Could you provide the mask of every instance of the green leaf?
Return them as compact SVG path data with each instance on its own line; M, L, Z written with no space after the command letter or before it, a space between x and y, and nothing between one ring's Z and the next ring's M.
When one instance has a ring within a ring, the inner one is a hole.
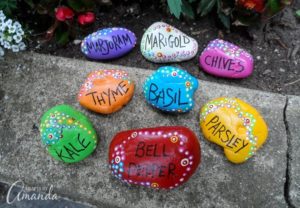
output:
M296 12L296 16L299 17L300 17L300 10L297 10Z
M198 1L196 0L190 0L187 2L192 3Z
M12 15L12 11L16 9L17 7L17 1L15 0L0 0L0 10L4 10L3 11L6 15L10 16Z
M220 20L225 27L225 28L230 29L230 17L226 15L222 12L218 12L218 16Z
M95 6L95 1L93 0L83 0L82 2L86 8L91 8Z
M268 0L267 7L272 11L270 12L275 13L279 11L280 9L280 1L276 0Z
M34 4L33 0L24 0L25 3L30 6L31 9L34 9L35 8L35 4Z
M183 13L189 17L193 19L194 19L194 13L193 9L189 3L184 0L182 0L182 13Z
M68 0L67 2L70 7L77 12L80 12L85 10L84 6L80 0Z
M167 0L168 5L171 13L172 14L178 19L180 18L180 15L182 11L182 0Z
M67 30L68 31L64 31L61 29L59 30L57 30L55 36L56 42L60 45L64 45L69 42L69 31Z
M204 16L210 12L211 12L217 1L218 0L201 0L200 5L199 3L200 15L203 16Z

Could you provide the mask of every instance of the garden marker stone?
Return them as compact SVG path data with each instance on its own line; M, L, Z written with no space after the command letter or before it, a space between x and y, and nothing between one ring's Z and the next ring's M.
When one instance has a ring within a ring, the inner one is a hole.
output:
M146 59L153 62L158 63L179 62L191 59L195 56L198 50L198 44L196 40L188 36L179 30L170 25L163 22L156 22L150 26L144 34L141 41L141 46L140 46L142 54Z
M215 143L224 148L224 152L229 161L236 163L242 163L254 155L255 152L263 145L267 138L268 134L268 128L263 118L256 109L240 99L234 98L226 98L222 97L212 100L203 106L200 113L200 124L204 137L210 141Z
M150 76L146 80L143 88L145 97L148 103L157 108L164 111L173 112L188 112L194 107L194 103L193 96L198 87L198 80L192 76L184 70L175 67L169 66L161 67Z
M90 121L85 115L68 105L58 105L48 110L42 117L40 127L40 131L42 143L46 148L49 154L54 158L61 161L68 163L72 163L80 161L84 159L90 155L95 149L97 144L97 136L95 131Z
M119 110L130 101L134 93L134 83L130 80L126 71L120 70L99 70L93 72L89 74L86 80L82 85L78 95L78 100L81 105L93 111L104 114L109 114L115 112Z
M135 47L136 43L136 37L134 33L129 30L125 28L119 28L113 27L115 28L108 28L102 29L89 35L85 37L81 45L81 50L88 58L98 60L106 60L111 59L118 58L124 55L130 51Z
M211 41L208 45L204 50L199 58L200 65L204 71L210 74L221 77L234 78L244 78L249 76L253 71L253 59L252 55L247 52L243 49L233 44L226 41L219 39Z
M113 175L125 183L132 184L159 189L172 189L186 182L196 170L200 162L201 153L199 141L193 132L188 128L180 126L171 126L167 127L162 127L139 129L120 132L112 139L109 149L109 166Z

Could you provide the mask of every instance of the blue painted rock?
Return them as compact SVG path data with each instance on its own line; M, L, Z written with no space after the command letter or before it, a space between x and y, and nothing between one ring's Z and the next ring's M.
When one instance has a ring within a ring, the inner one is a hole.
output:
M187 112L191 110L194 105L193 96L198 87L198 80L192 76L184 70L175 67L169 66L164 66L166 67L161 67L149 77L146 80L144 84L144 95L148 103L157 108L164 111L173 112Z
M253 56L243 49L233 44L226 41L219 39L217 39L210 42L203 52L199 58L200 65L206 72L216 76L231 78L244 78L249 76L253 71Z
M104 60L117 58L123 56L134 48L136 44L136 37L134 33L129 30L125 28L106 28L93 33L85 37L81 45L81 51L89 58L97 60Z
M56 159L68 163L72 163L80 161L84 159L90 155L95 149L97 144L97 136L95 131L90 121L85 115L68 105L58 105L48 110L42 117L40 127L40 131L42 142L51 156Z
M150 61L158 63L181 62L193 58L196 54L198 50L198 44L196 40L188 36L179 30L165 23L161 22L156 22L150 26L144 34L142 38L140 48L143 56Z

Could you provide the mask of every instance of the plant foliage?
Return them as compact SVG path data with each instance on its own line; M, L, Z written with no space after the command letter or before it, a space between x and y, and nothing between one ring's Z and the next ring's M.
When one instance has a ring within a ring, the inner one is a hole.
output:
M239 25L248 25L253 24L258 22L259 18L266 17L270 17L280 11L286 6L291 4L292 0L167 0L170 11L175 17L179 19L181 15L186 16L193 19L196 15L202 17L212 12L216 12L218 18L225 28L229 29L232 23Z
M17 7L17 0L0 0L0 10L2 10L3 11L5 15L10 16L12 16L13 9L14 11Z
M63 45L69 42L71 38L74 38L75 34L79 29L77 21L70 20L62 21L58 21L55 18L55 12L59 7L64 6L69 8L77 15L88 11L92 11L94 9L95 3L93 0L24 0L30 8L40 15L47 15L54 19L53 20L54 24L48 28L46 35L46 40L50 40L53 36L58 44Z

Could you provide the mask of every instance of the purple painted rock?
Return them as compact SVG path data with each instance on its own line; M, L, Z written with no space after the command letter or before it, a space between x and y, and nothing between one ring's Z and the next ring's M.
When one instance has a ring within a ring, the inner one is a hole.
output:
M235 78L244 78L249 76L253 71L253 56L243 49L233 44L223 40L219 39L214 39L216 40L211 41L208 45L204 50L199 58L200 65L207 73L215 75L220 77Z
M97 60L105 60L117 58L123 56L134 48L136 44L136 37L134 33L129 30L125 28L104 28L106 29L99 30L85 37L81 45L81 51L89 58Z

